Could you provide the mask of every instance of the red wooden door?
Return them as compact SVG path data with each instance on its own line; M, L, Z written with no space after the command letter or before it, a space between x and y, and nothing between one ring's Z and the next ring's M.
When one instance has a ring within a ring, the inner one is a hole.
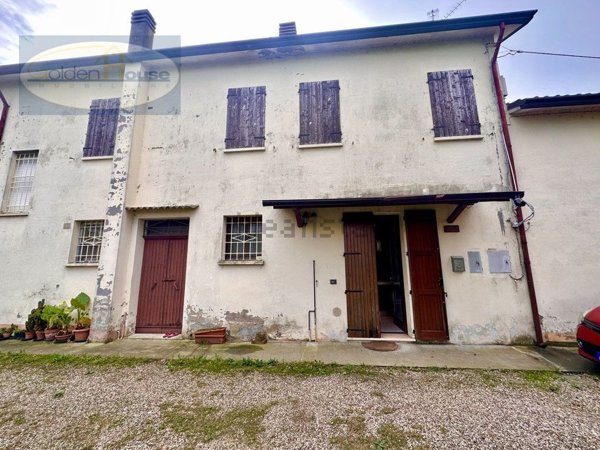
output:
M425 211L406 211L405 218L407 233L408 254L410 269L411 288L416 339L422 341L447 341L448 335L443 284L435 211Z
M379 307L377 287L376 248L374 224L372 217L364 215L344 215L344 248L346 279L346 292L349 337L380 337L380 326Z
M181 332L182 324L187 248L187 238L182 236L177 238L145 238L136 324L136 333L152 333Z

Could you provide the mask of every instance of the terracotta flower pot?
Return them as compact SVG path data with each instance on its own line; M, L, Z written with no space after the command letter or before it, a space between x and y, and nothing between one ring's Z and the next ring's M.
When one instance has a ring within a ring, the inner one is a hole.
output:
M86 342L88 338L90 332L90 328L87 328L83 329L74 329L73 331L74 337L74 341L77 342Z
M24 337L23 340L32 340L35 336L35 332L33 331L25 331Z
M68 342L72 335L71 333L67 331L62 330L57 332L54 338L54 342L57 343L64 343Z
M43 330L36 330L35 333L35 340L38 341L44 341L45 339L45 334Z
M199 344L221 344L225 342L226 338L226 327L218 327L220 328L206 329L201 329L194 332L195 342Z
M46 329L44 330L45 340L48 341L53 341L55 338L55 336L59 330L57 329Z

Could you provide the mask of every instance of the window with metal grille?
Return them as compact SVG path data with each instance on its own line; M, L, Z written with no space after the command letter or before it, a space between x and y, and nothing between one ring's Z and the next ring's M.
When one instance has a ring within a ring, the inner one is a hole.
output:
M434 137L447 137L477 135L481 134L474 89L472 73L470 69L433 72L427 73L433 122Z
M224 260L229 261L240 261L257 260L262 258L262 216L230 216L225 218L225 233Z
M14 152L7 181L2 209L2 213L22 213L29 210L32 188L37 165L38 151Z
M300 125L299 144L301 145L341 143L342 136L340 118L340 99L339 95L340 87L338 79L329 81L311 82L302 82L299 86L300 120Z
M83 151L83 157L100 157L113 155L114 151L120 104L120 98L113 98L109 99L98 99L92 100L90 109L86 139Z
M101 249L103 233L104 221L100 220L98 221L78 221L78 234L74 262L77 263L98 263Z

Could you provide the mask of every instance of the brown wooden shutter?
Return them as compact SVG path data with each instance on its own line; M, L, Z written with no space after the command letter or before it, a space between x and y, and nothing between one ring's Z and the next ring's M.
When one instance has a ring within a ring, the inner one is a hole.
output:
M459 136L468 135L480 135L480 129L473 83L473 76L470 69L449 71L427 73L435 137Z
M120 101L119 97L109 99L98 99L92 100L90 109L86 139L83 151L83 157L108 156L113 155L114 151L119 113Z
M330 81L300 83L299 89L300 109L300 130L299 141L301 145L327 143L336 143L341 142L341 128L340 119L339 80L332 80Z
M235 148L264 147L265 143L265 126L266 86L259 86L257 87L233 88L228 89L228 95L227 120L225 146L228 149Z

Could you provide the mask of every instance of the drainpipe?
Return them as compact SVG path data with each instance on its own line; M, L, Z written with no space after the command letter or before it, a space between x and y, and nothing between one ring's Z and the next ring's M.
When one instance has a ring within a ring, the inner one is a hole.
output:
M512 145L508 127L506 111L501 89L498 69L497 64L497 58L500 47L503 40L505 29L505 24L501 23L499 27L499 33L494 53L491 61L491 65L499 111L501 117L502 131L509 161L510 173L514 190L518 191L519 189L514 158L512 149ZM541 325L536 294L530 260L530 256L523 217L522 208L517 206L516 210L517 222L519 223L518 230L523 257L527 283L536 338L536 344L539 346L545 346Z
M1 144L2 140L5 128L8 112L10 106L7 101L2 92L0 90L0 101L2 104L2 112L0 116L0 142Z

